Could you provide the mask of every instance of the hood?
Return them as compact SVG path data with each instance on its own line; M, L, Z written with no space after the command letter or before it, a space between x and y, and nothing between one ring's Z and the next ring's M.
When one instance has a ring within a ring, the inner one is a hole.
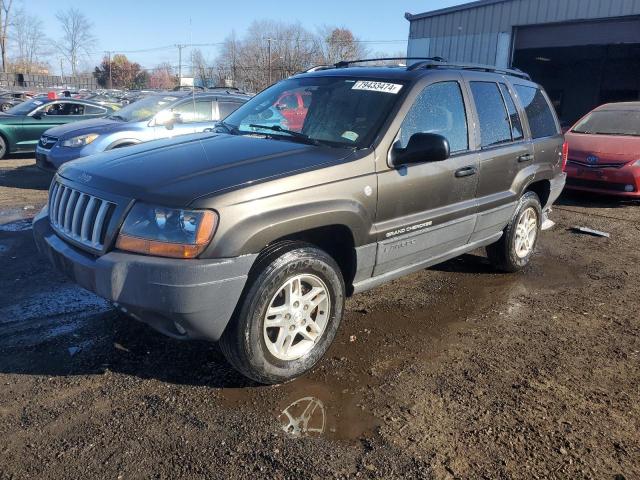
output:
M623 164L640 159L640 137L605 135L583 134L573 133L569 132L564 136L569 146L569 159L584 163L601 164ZM596 157L595 163L587 161L587 157Z
M47 135L59 138L69 138L90 133L106 134L123 130L131 130L133 125L132 123L104 118L84 120L56 126L46 131Z
M107 193L169 206L186 206L195 199L269 179L324 167L344 161L352 154L352 150L312 146L287 141L221 134L194 134L171 139L148 142L121 150L117 149L70 162L62 166L59 173L62 177Z

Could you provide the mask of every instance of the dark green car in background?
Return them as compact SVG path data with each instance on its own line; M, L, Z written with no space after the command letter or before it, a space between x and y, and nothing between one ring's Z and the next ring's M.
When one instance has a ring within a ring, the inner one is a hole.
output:
M0 159L10 153L27 152L33 152L42 134L47 130L53 127L75 121L104 117L114 112L114 107L80 99L67 98L59 99L35 98L17 105L4 113L0 113Z

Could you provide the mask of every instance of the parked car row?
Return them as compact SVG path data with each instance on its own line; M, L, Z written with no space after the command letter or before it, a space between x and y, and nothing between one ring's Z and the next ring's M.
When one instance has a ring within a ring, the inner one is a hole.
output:
M64 125L60 124L43 133L36 148L36 163L42 169L54 171L66 162L116 148L121 148L152 140L213 130L216 122L235 110L250 98L247 94L232 92L209 91L201 93L182 91L172 91L151 94L115 112L93 119Z

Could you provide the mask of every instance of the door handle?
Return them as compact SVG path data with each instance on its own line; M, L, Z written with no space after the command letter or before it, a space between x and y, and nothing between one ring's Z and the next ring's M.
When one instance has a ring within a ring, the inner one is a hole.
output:
M534 155L530 154L524 154L520 156L517 159L519 163L528 162L534 160Z
M473 166L469 166L458 169L455 173L455 177L460 178L475 175L477 172L477 168Z

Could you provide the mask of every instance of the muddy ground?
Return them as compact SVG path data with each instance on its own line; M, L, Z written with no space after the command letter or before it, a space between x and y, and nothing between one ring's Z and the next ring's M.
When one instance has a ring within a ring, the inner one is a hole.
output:
M161 336L145 326L117 315L106 303L68 282L37 255L28 221L45 202L49 178L35 168L28 157L0 161L0 478L277 478L551 478L640 479L640 203L588 196L563 196L553 214L557 227L543 235L533 264L522 274L506 275L493 272L479 251L352 298L335 344L313 373L286 385L271 387L253 385L228 368L216 347L205 343L183 343ZM612 233L609 239L571 233L570 226L583 225Z

